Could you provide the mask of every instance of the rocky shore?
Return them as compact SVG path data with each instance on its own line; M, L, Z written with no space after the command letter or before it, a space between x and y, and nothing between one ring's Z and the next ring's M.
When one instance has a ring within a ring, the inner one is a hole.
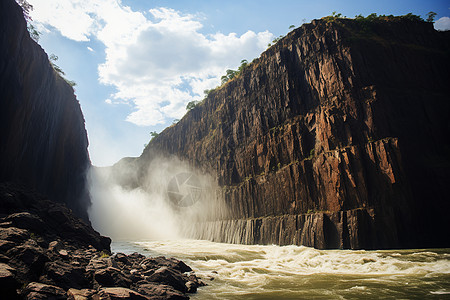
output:
M121 253L111 254L110 239L102 236L82 220L74 216L70 210L61 204L52 202L39 194L12 183L0 183L0 293L3 299L171 299L190 299L185 293L195 293L198 287L204 285L193 273L191 268L178 259L161 257L152 258L136 253L128 255Z

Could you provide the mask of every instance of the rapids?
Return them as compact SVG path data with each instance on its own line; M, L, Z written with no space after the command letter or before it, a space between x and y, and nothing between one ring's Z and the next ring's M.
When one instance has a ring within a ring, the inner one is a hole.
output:
M410 299L415 298L450 299L450 249L389 250L385 251L319 250L302 246L246 245L223 244L206 241L181 239L164 241L115 241L112 245L113 251L127 253L137 252L152 256L172 256L185 261L208 286L200 288L197 294L191 295L191 299L381 299Z

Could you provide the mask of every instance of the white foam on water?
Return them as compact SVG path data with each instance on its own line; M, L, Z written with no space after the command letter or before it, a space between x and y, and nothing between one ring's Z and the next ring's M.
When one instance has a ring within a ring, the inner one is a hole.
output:
M446 290L440 290L436 291L431 291L430 294L439 295L445 295L450 294L450 291Z
M430 295L443 295L450 291L450 256L450 249L426 250L361 251L341 250L319 250L302 246L248 245L225 244L206 241L183 240L147 241L131 242L127 244L113 243L113 251L130 253L136 251L146 255L175 257L186 262L208 285L199 289L198 293L190 297L194 299L306 299L312 298L325 299L371 298L373 299L389 297L410 299Z
M318 274L349 275L375 276L384 275L412 275L429 276L437 274L450 274L450 260L437 253L408 250L392 253L384 251L319 250L301 246L280 246L240 245L224 244L194 240L180 240L176 241L152 242L137 242L141 247L170 256L182 257L188 260L199 269L214 270L221 276L236 281L259 285L270 277L275 276L309 275ZM417 256L426 257L417 262Z

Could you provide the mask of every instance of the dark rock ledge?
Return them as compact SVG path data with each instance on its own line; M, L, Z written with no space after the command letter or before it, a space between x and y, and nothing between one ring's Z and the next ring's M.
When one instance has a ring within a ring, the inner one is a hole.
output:
M102 236L80 219L76 218L68 208L61 204L55 203L38 194L11 183L0 183L0 293L3 299L122 299L188 299L187 293L195 293L198 286L205 285L193 273L191 268L178 259L161 257L152 258L136 253L128 255L121 253L111 254L110 246L111 240Z

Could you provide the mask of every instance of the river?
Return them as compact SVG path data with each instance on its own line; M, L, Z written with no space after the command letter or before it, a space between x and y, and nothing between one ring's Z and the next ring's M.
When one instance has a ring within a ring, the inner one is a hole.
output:
M319 250L302 246L246 245L223 244L197 240L174 240L170 241L115 241L112 245L113 252L133 253L138 252L147 256L164 256L175 257L187 263L208 286L199 288L198 293L190 295L193 300L208 299L425 299L450 299L450 249L389 250L379 251Z

